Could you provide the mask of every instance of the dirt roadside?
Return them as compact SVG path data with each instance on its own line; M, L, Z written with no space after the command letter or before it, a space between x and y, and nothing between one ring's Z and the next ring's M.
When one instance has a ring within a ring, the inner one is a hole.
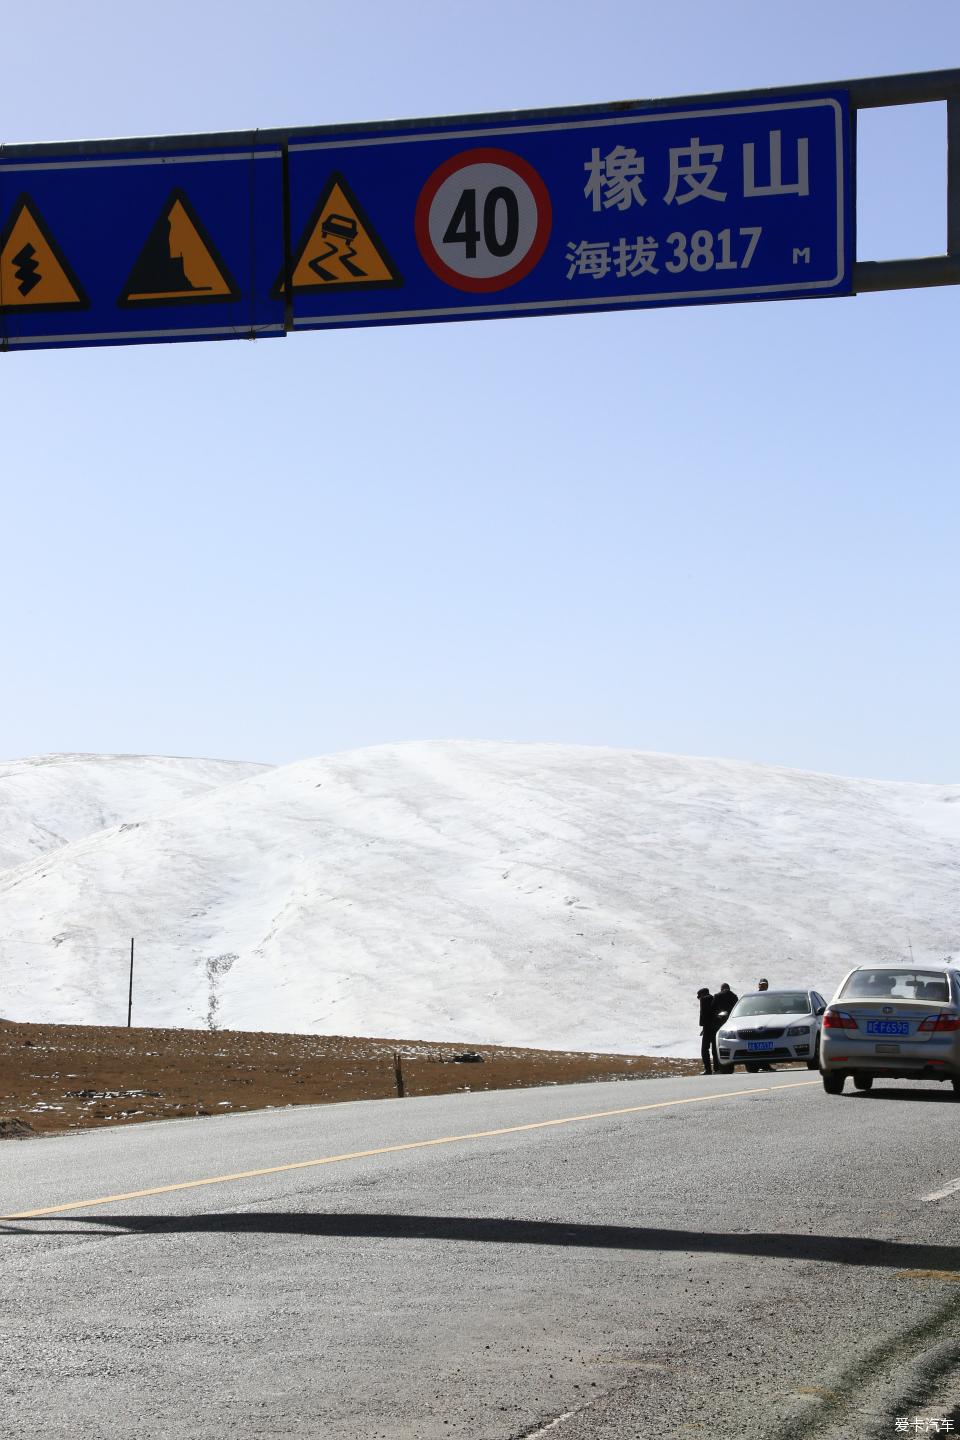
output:
M250 1032L24 1024L0 1021L0 1139L54 1134L118 1124L302 1104L396 1097L400 1086L406 1096L632 1078L654 1078L698 1073L699 1061L661 1057L608 1055L400 1040Z

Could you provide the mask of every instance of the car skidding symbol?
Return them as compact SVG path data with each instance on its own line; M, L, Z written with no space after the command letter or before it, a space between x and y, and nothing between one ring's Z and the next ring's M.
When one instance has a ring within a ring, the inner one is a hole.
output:
M357 253L353 243L358 235L358 224L352 217L330 214L321 224L321 232L327 247L321 254L308 261L309 267L324 281L336 280L337 276L322 263L335 256L346 271L355 278L365 277L366 272L352 260Z

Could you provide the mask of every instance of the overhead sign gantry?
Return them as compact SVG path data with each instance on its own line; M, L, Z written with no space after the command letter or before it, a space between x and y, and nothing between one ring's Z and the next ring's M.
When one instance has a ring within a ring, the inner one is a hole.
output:
M778 91L627 103L604 107L317 129L0 148L0 347L7 350L181 340L282 336L296 330L836 295L896 285L956 283L960 276L958 206L960 71ZM951 229L945 256L864 266L855 260L855 115L860 107L940 99L949 102Z

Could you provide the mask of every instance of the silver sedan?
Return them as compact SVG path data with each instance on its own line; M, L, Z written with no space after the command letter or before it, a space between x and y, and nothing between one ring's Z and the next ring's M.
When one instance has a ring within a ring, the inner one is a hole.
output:
M860 966L845 977L823 1017L820 1066L824 1090L831 1095L841 1094L847 1075L852 1076L855 1087L867 1092L877 1077L886 1077L951 1081L955 1094L960 1096L960 972L947 966L907 966L901 965Z

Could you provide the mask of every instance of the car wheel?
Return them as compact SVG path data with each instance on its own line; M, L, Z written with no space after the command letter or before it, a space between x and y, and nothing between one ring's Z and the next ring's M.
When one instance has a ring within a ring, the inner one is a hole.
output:
M828 1095L838 1095L842 1093L846 1076L842 1072L832 1071L821 1071L821 1077L824 1090Z
M809 1071L819 1070L819 1037L818 1037L812 1058L807 1060L806 1064Z
M715 1067L716 1073L726 1075L733 1074L735 1068L733 1064L721 1064Z
M874 1076L855 1072L853 1076L853 1081L856 1089L863 1091L870 1091L872 1088Z
M757 1073L759 1066L755 1063L745 1063L745 1071L752 1074Z
M952 1080L952 1084L954 1095L960 1100L960 1078L954 1077Z

